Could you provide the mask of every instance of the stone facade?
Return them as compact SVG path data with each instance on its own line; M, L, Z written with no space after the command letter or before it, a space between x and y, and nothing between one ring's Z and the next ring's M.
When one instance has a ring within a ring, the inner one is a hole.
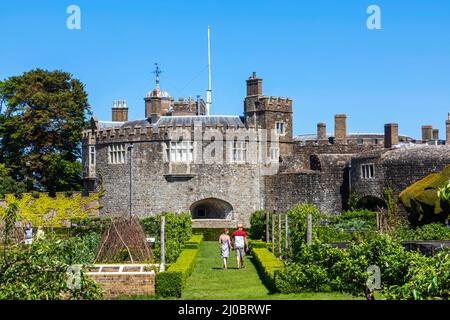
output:
M370 196L382 199L384 188L391 187L397 193L412 183L450 163L449 147L428 133L423 137L431 141L420 141L399 134L398 124L386 124L384 134L353 134L347 132L346 115L336 115L335 120L335 136L326 134L326 124L319 123L316 135L293 137L292 99L263 95L261 79L254 73L247 81L247 95L244 100L243 116L207 116L202 99L174 99L158 87L145 96L145 119L128 121L118 116L111 122L92 119L90 129L83 133L83 159L85 191L89 192L103 188L105 193L101 201L101 214L146 216L166 212L191 212L195 227L215 227L234 226L239 222L248 226L251 213L261 209L282 212L299 203L306 202L317 205L322 213L338 214L345 209L350 193L355 192L362 197Z

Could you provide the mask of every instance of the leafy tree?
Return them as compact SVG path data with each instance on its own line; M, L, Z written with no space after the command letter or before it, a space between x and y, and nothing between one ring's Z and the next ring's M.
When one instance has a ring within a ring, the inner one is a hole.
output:
M16 181L10 174L10 170L6 168L4 164L0 164L0 197L2 198L7 194L20 194L26 191L25 184L19 181Z
M0 83L0 105L1 109L0 124L0 161L12 170L12 174L25 183L28 190L44 190L53 195L58 191L81 189L81 165L79 161L81 154L80 142L82 135L82 131L86 126L86 117L90 112L87 96L82 83L67 72L35 69L18 76L13 76Z

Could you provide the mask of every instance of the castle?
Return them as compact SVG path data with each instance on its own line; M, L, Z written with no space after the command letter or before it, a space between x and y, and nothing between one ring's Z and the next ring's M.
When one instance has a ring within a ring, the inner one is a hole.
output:
M293 137L293 124L292 99L263 95L262 80L253 73L246 81L247 88L243 116L207 115L203 99L174 99L166 92L160 89L159 84L145 96L145 119L128 120L128 108L125 101L114 102L111 121L100 121L92 117L89 129L83 132L82 148L83 174L85 193L103 189L105 193L101 200L101 213L107 215L131 215L138 216L153 215L162 212L191 212L194 227L214 227L235 226L237 222L248 226L251 213L258 210L284 212L296 204L306 202L316 205L322 213L338 214L345 209L351 193L357 194L362 206L384 206L383 191L387 186L397 194L412 183L450 164L450 116L446 123L446 140L440 140L438 131L429 126L422 126L422 140L399 135L398 123L386 124L382 134L347 134L347 116L335 115L334 134L328 134L325 123L318 123L316 134Z

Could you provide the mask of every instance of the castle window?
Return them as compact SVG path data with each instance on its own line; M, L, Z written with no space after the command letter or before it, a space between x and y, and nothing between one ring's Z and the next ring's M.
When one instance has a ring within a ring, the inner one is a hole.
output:
M90 146L89 149L89 156L90 160L89 161L91 165L95 165L95 148L94 146Z
M279 149L277 148L271 148L270 151L270 158L272 162L278 162L279 160Z
M235 139L233 144L233 148L232 153L233 151L233 156L232 158L234 163L245 163L247 159L247 141L243 142L244 141L239 141L236 139Z
M114 144L109 146L108 145L109 159L109 163L112 164L122 164L126 162L126 149L125 144Z
M192 162L193 160L193 142L191 141L171 141L170 144L170 161L173 162Z
M279 135L284 135L285 133L284 123L282 122L276 122L276 133Z
M374 179L375 177L375 165L373 164L366 164L361 166L361 175L362 179Z

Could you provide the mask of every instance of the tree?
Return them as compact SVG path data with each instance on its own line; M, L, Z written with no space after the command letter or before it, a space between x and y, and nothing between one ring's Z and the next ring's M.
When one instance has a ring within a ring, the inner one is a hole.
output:
M0 197L2 198L7 194L19 194L24 193L26 189L24 183L15 180L10 174L10 170L5 167L5 165L0 163Z
M0 162L5 163L6 167L11 169L12 175L25 183L28 190L48 191L52 195L59 191L77 190L81 189L81 165L79 160L81 156L81 143L82 131L87 125L87 117L91 113L83 83L73 78L71 74L61 71L50 71L39 69L35 69L18 76L13 76L0 83L0 105L1 109L0 124Z

